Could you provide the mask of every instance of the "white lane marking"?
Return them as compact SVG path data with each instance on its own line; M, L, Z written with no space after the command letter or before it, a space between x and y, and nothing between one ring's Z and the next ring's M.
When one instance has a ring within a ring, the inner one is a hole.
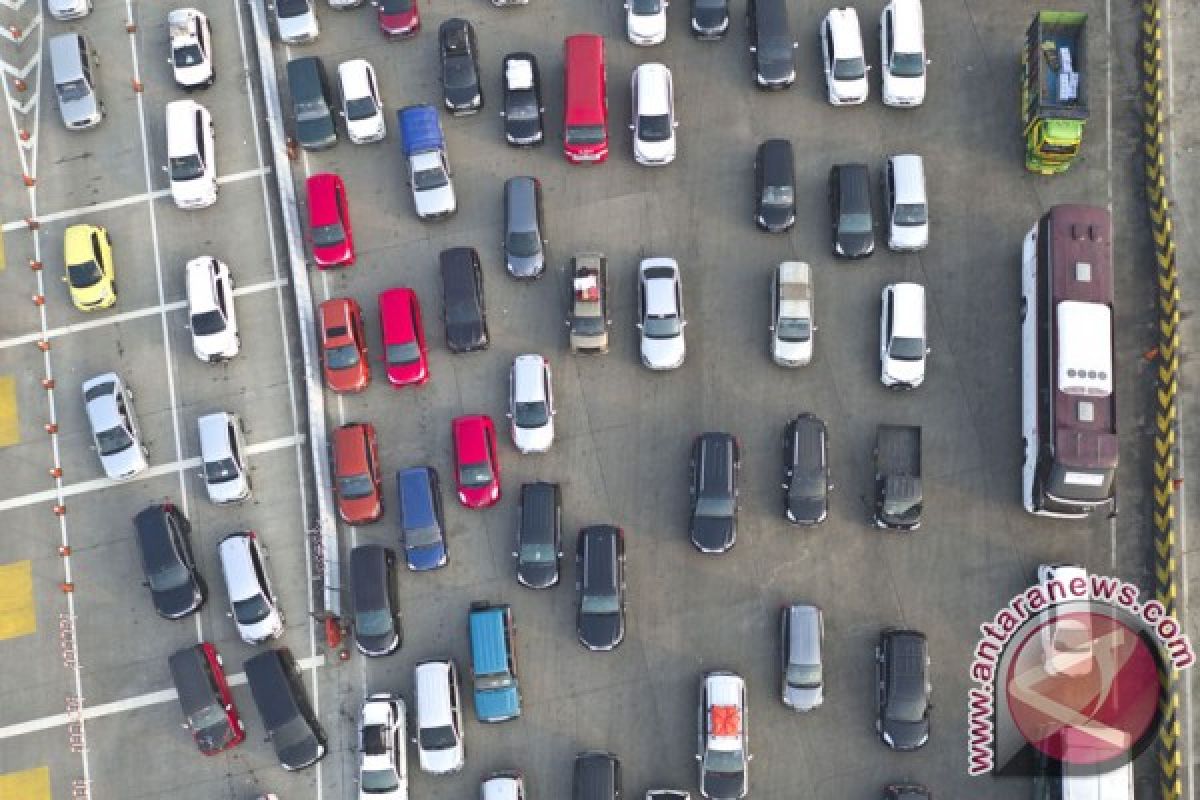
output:
M172 701L178 698L176 689L164 689L108 703L91 706L84 709L82 716L85 721L127 712ZM0 727L0 740L7 739L60 727L72 721L67 714L62 713ZM296 660L300 669L314 671L325 664L324 654L319 654L313 657ZM247 681L244 672L227 676L229 685L244 685Z
M79 207L61 210L36 217L40 225L94 213L107 211L152 200L161 199L170 195L170 189L160 189ZM260 167L217 177L217 183L220 185L258 178L271 171L271 167ZM6 232L27 228L27 223L23 220L4 222L0 229Z
M6 499L0 502L0 512L54 500L87 493L121 485L128 482L120 482L105 478L101 478L63 486L61 490L56 489L37 492ZM178 472L182 475L186 470L199 468L202 464L199 456L153 466L136 477L133 482ZM246 446L247 452L252 455L264 453L296 446L306 441L306 435L301 434L282 437Z

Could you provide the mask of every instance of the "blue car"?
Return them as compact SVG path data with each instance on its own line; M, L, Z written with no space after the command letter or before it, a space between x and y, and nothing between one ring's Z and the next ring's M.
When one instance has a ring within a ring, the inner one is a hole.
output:
M515 628L511 607L506 604L494 605L484 602L474 602L469 612L469 634L471 653L474 704L477 718L480 722L495 723L518 718L521 713L521 699L516 671Z
M425 571L441 568L448 563L448 553L438 475L433 467L421 466L402 470L397 473L397 486L399 499L401 536L407 566L413 571Z

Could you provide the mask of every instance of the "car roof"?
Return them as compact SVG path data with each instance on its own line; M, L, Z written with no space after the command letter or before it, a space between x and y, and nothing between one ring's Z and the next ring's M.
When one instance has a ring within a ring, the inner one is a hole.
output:
M343 94L343 99L365 97L372 94L368 81L368 73L373 70L370 64L366 59L353 59L339 63L338 70L339 83Z
M321 303L319 309L322 336L330 340L340 340L343 336L348 338L354 334L352 317L354 300L347 298L332 298ZM345 328L345 333L335 333L331 335L329 331L337 328Z
M367 471L368 423L351 423L336 428L333 437L334 459L338 476L342 476L361 473Z
M222 411L201 416L197 418L197 427L199 435L201 455L206 460L214 460L232 456L228 433L230 426L234 424L233 417L230 413Z
M818 607L806 604L794 604L787 608L789 623L788 662L794 664L815 664L821 661L821 612Z
M489 461L486 445L486 424L487 417L483 415L467 415L454 418L452 427L455 449L459 463L474 463Z
M545 382L543 378L547 363L541 355L535 354L523 354L514 358L512 369L513 373L513 402L537 402L546 400Z
M337 219L338 213L337 207L334 197L334 190L343 183L341 178L335 173L319 173L310 176L306 181L306 195L310 218L318 224L323 224L327 221L331 222Z
M115 397L121 382L116 373L105 373L84 382L82 386L85 400L86 412L93 430L105 430L122 424L116 406Z
M323 64L318 56L305 56L289 60L286 67L288 82L288 88L294 99L302 99L306 100L321 95L323 91L321 79L324 69Z
M618 567L619 556L617 547L619 532L617 528L607 525L592 525L581 530L579 545L584 554L584 579L585 587L591 589L608 589L617 587L616 571Z
M353 604L356 610L374 610L390 607L387 589L387 574L388 549L381 545L368 544L355 547L350 552L350 574Z
M76 32L69 32L55 35L50 37L48 47L51 62L55 73L54 77L59 80L69 80L82 77L82 68L79 57L79 41L83 36Z
M250 530L231 534L223 538L218 545L218 554L223 576L232 601L236 601L260 595L262 588L252 558L252 551L255 535Z
M505 70L505 83L507 88L517 90L533 88L535 59L531 54L522 52L508 54L505 58L504 64Z
M477 675L503 672L507 670L507 646L504 633L511 610L508 605L473 607L469 612L468 626L473 668Z
M697 474L705 489L729 488L732 482L735 440L731 434L720 432L706 432L697 437L695 443L698 457L701 463Z
M671 110L670 95L671 74L669 69L661 63L646 63L638 66L635 71L638 87L638 114L653 115L667 114Z
M217 307L216 298L212 279L218 269L216 259L209 256L201 256L188 261L185 268L186 280L186 292L190 311L194 313L211 310Z
M402 519L402 527L422 527L433 523L435 519L433 488L434 472L432 467L420 466L403 469L397 472L396 479Z
M183 99L169 102L166 106L166 123L168 154L169 158L195 155L198 144L193 134L194 128L194 115L198 112L202 113L207 110L194 100Z
M617 758L609 753L592 751L578 754L575 761L574 773L575 792L572 800L613 800L616 789L615 783Z
M219 696L209 677L209 667L203 643L177 650L168 657L168 664L181 706L186 716L205 708L220 700Z
M555 512L559 489L557 483L539 482L522 484L520 495L522 536L526 536L529 532L544 533L546 542L552 541L555 522Z
M411 341L415 338L412 309L417 300L415 292L407 287L396 287L385 290L378 295L378 306L381 323L381 331L384 343L401 343Z
M905 282L892 284L893 296L893 335L922 338L926 335L925 314L925 289L921 284Z
M860 209L870 211L869 194L869 171L866 164L857 163L835 165L842 207Z
M518 800L521 779L518 775L503 774L499 775L493 775L485 779L482 784L482 800Z
M839 58L862 58L864 54L861 31L856 10L852 7L834 8L829 11L828 17L834 45L834 55Z
M802 414L795 419L793 427L793 435L795 442L796 467L813 468L821 466L825 461L824 444L826 425L820 418L812 414Z
M93 258L91 238L94 233L100 230L97 226L86 224L76 224L65 228L63 239L64 261L69 264L79 263Z
M477 251L472 247L461 246L442 250L439 254L439 264L444 290L458 292L474 292L475 280L475 273L474 266L478 259Z
M418 724L424 727L431 727L451 724L451 711L448 685L450 679L451 661L426 661L416 665L414 670L416 687Z
M915 204L925 204L927 200L926 196L925 179L922 156L913 154L896 154L888 156L892 167L896 203Z
M731 672L717 671L708 673L704 676L704 684L709 706L726 705L740 706L744 687L744 682L741 677Z
M532 230L536 225L536 204L537 182L535 178L528 176L516 176L506 180L504 192L506 208L506 219L510 229L515 227L513 223L520 223L519 230Z
M154 565L179 563L179 559L167 533L165 522L166 513L162 504L149 507L138 513L134 519L135 525L135 533L144 561L148 564Z
M920 0L892 0L893 12L892 18L894 46L897 52L922 52L924 48L922 9Z
M659 316L673 315L678 314L675 289L677 272L668 277L647 277L647 273L643 271L646 309L648 314Z
M293 718L300 712L284 661L286 648L273 648L257 654L246 660L243 666L256 705L263 719L264 725L268 730L276 729Z
M775 181L781 182L786 179L790 183L794 183L794 163L792 143L786 139L768 139L761 143L758 150L759 161L764 176Z

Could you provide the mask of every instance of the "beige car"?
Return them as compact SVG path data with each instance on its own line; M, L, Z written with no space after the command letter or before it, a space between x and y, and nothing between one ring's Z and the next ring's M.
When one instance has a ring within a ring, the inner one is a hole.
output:
M805 262L787 261L779 264L772 279L771 353L771 357L776 364L783 367L799 367L810 363L813 353L813 340L816 327L813 321L813 291L810 266Z
M608 302L607 261L604 255L597 253L579 253L572 258L572 280L568 316L565 322L569 331L569 344L572 353L607 353L609 346L610 311Z

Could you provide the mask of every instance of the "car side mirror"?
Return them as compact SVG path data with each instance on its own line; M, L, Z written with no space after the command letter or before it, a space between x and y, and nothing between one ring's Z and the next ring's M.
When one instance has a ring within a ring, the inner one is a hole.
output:
M701 755L697 753L697 754L694 755L694 757L696 761L700 761L701 759Z
M798 41L794 41L793 44L793 48L796 49L798 48Z
M755 53L757 52L757 48L755 45L751 45L750 44L749 49L751 53Z
M925 354L928 355L933 351L930 350L932 349L927 347L925 350Z
M513 551L511 555L515 558L519 556L518 552L514 551Z
M224 614L229 618L232 618L233 616L232 611L228 611Z
M170 170L169 169L167 165L163 165L160 167L163 172L167 172Z
M643 328L643 324L639 322L640 323L635 323L635 327L640 330Z
M630 130L635 130L635 125L631 123L628 127L629 127Z
M788 484L787 482L783 482L780 484L781 488L786 489L788 488Z
M512 414L511 412L506 412L505 415L505 417L511 419L513 415Z

